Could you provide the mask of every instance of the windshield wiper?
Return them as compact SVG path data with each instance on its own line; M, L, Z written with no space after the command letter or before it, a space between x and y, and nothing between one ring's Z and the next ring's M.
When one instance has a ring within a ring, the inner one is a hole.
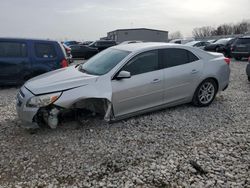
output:
M86 69L80 68L80 71L84 73L90 74Z
M85 69L81 67L83 66L80 66L79 68L79 72L80 70L81 72L89 74L89 72ZM79 65L80 65L80 64L79 63Z

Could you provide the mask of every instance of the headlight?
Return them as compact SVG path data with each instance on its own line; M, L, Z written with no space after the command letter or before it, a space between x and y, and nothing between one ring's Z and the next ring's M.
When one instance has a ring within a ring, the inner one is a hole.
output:
M42 107L47 106L53 103L61 96L62 92L57 92L59 93L46 94L48 95L35 96L29 99L26 105L26 106L31 107Z

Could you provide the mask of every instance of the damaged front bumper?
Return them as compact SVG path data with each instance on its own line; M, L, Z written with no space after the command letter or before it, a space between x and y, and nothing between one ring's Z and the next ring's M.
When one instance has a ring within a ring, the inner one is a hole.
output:
M34 121L34 118L37 113L39 109L40 108L31 108L26 106L27 102L30 98L34 96L32 93L23 86L20 90L18 94L17 93L16 104L16 108L19 119L22 121L22 127L27 128L39 128L38 124Z

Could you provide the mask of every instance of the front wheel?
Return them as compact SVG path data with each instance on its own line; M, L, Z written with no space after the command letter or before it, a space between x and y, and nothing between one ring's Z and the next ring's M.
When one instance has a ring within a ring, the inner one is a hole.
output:
M208 79L204 81L198 86L198 87L195 92L194 96L193 97L192 103L196 106L202 107L209 106L213 101L217 93L218 89L217 83L212 79Z
M248 80L250 83L250 76L248 76Z

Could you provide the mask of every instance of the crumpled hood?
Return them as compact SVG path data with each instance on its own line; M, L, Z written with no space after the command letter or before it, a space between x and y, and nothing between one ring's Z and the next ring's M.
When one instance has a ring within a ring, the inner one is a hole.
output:
M96 82L96 81L99 76L91 75L84 73L81 72L74 66L66 68L60 69L46 73L31 79L31 80L27 81L24 86L34 94L36 95L40 94L49 93L60 91L67 90L78 87L88 85L88 84Z

